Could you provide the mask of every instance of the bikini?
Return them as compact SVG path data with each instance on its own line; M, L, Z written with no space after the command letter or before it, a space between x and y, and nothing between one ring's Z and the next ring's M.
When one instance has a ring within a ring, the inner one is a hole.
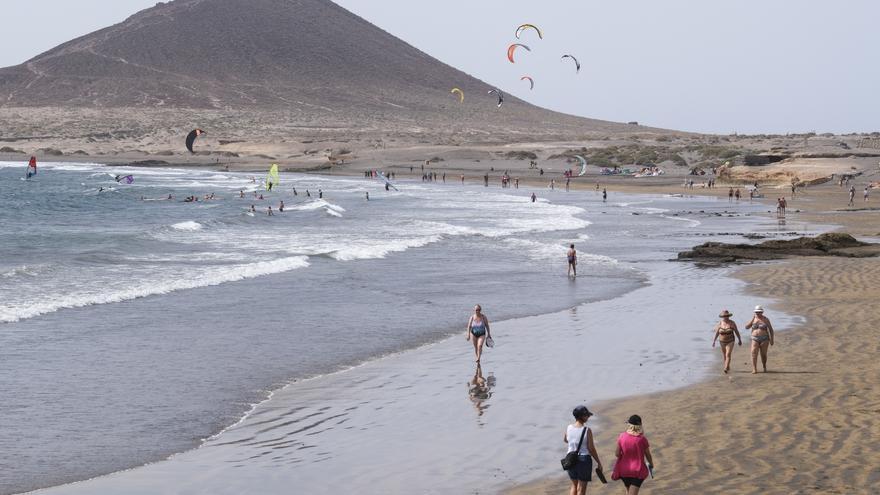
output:
M751 335L751 339L755 342L760 344L761 343L769 341L770 339L769 335ZM762 322L758 322L753 326L753 330L762 330L767 331L768 329L767 325Z
M734 343L735 339L733 335L735 331L731 328L723 328L719 330L720 342L722 344ZM729 339L725 339L724 337L729 337Z
M471 327L470 331L474 336L479 337L485 334L486 332L484 320L480 318L479 323L476 323L476 320L472 320Z

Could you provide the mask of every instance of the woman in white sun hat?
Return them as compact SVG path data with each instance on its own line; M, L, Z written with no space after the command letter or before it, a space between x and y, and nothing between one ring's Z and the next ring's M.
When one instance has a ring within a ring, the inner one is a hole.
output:
M769 347L774 345L774 333L773 328L768 318L764 314L763 306L757 305L754 310L754 315L750 321L746 324L745 328L751 330L751 353L753 368L753 374L757 374L757 362L758 354L760 353L764 372L767 373L767 358Z

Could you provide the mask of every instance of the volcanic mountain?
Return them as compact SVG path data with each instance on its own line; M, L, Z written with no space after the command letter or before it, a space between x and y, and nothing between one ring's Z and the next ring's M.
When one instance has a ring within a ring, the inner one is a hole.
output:
M493 87L437 60L328 0L176 0L141 11L123 22L63 44L17 66L0 69L0 107L53 107L88 109L129 108L293 112L305 121L311 116L335 115L343 121L366 118L424 125L443 121L521 129L547 126L567 134L627 130L627 126L558 114L509 97L500 111L487 91ZM463 89L468 98L461 106L450 90L453 86Z

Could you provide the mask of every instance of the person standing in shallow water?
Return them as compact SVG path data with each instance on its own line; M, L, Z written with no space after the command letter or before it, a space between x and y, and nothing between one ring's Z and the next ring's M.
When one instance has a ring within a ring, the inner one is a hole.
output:
M569 249L567 253L568 267L568 277L576 277L577 254L575 248L574 244L571 244Z
M567 453L578 451L578 461L573 468L567 471L571 482L569 495L586 495L588 484L592 478L592 460L596 459L597 471L603 471L603 467L595 448L591 429L585 426L592 414L585 406L579 405L572 412L575 422L567 426L564 436L564 442L568 445Z
M643 432L641 416L631 415L627 422L627 429L618 436L616 455L617 459L612 474L612 479L622 481L626 488L626 495L638 495L642 485L653 469L653 460L650 450L649 443Z
M475 360L479 364L481 361L481 356L484 344L487 338L491 337L489 322L488 318L482 314L480 305L476 305L474 309L474 313L468 320L466 332L466 339L474 344Z
M715 332L712 344L713 349L716 346L716 340L720 342L723 358L723 373L728 373L730 369L730 363L734 346L734 342L738 340L741 347L742 341L736 325L730 318L732 315L729 311L725 309L719 315L722 319L715 327Z
M755 308L753 318L746 324L745 328L751 330L751 353L753 368L752 374L757 374L757 362L758 356L760 353L764 372L767 373L767 358L769 347L774 345L774 332L771 324L768 318L764 314L763 308L760 305Z

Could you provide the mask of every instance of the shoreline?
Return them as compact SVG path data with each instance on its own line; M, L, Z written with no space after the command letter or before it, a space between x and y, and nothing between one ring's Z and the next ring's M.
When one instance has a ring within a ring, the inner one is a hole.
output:
M871 493L880 481L880 472L859 460L874 458L880 451L880 395L872 378L880 374L880 365L871 359L880 349L871 326L880 314L870 294L880 293L880 268L875 260L826 257L816 259L808 257L750 264L738 268L732 275L747 284L747 293L759 304L765 304L772 322L777 311L801 316L805 322L777 335L775 346L770 349L767 374L751 375L747 330L742 347L735 347L730 375L708 375L706 380L679 390L632 396L616 401L601 401L593 410L603 418L596 432L596 446L610 472L614 445L626 416L641 414L655 459L657 478L647 480L643 489L648 493L679 493L683 490L707 493L722 491L746 494L786 494L819 491L823 493ZM531 482L507 487L502 493L518 495L555 494L566 491L570 483L563 475L536 479ZM857 218L829 214L825 221L844 220L832 228L867 231L879 215L856 211ZM830 209L828 193L812 199L817 209ZM712 334L706 333L706 351L720 367L720 352L707 346ZM734 315L741 331L750 313ZM823 217L815 211L805 212L807 218Z
M694 387L700 386L700 383L694 385L688 385L683 389L675 389L675 391L669 392L661 392L660 395L669 394L673 394L677 393L682 390L688 390ZM646 400L652 397L657 394L651 394L643 398L640 396L635 398L631 397L622 401L626 402L632 400ZM737 351L735 353L735 359L740 359L743 357L743 353L746 352L745 348L737 348ZM489 188L494 191L501 189L496 186ZM771 367L775 355L775 351L771 356ZM637 189L642 189L643 186L636 185L632 186ZM688 195L697 195L695 189L693 193L687 192ZM599 411L600 416L606 416L606 414L601 411ZM651 191L647 194L658 194L654 191ZM603 459L608 465L607 457L603 457ZM651 431L655 431L654 429L649 427L649 434ZM605 423L600 423L601 427L602 425L604 430ZM742 269L745 270L749 270L749 267ZM768 316L772 316L772 313L769 313ZM773 350L778 352L778 348ZM174 456L183 454L173 454L176 455ZM869 214L871 212L864 212ZM782 263L789 263L787 261ZM597 435L597 442L599 437ZM513 190L509 191L513 193ZM665 193L669 195L669 192ZM648 420L646 417L646 423ZM132 468L135 469L140 469L138 468ZM522 492L525 493L530 493L528 492ZM356 175L353 177L357 177Z
M576 326L546 354L559 354L587 330L597 339L596 318L620 313L636 298L657 301L656 311L662 308L658 296L674 284L694 298L712 288L704 282L691 285L697 275L695 268L684 274L665 262L656 262L662 281L607 300L585 303L568 310L496 322L494 331L504 355L495 356L495 350L487 350L483 368L491 384L489 396L471 405L450 382L464 383L472 367L462 355L470 352L459 333L425 346L377 359L349 369L287 385L252 410L247 417L204 442L199 448L173 455L169 459L101 477L32 492L42 494L72 494L102 492L147 493L181 493L195 471L208 478L199 486L213 493L240 493L245 487L260 484L267 493L277 493L292 475L302 487L333 487L336 482L330 473L340 462L356 471L361 493L394 493L394 475L376 460L360 463L345 453L332 453L333 462L309 451L296 451L301 441L330 446L345 438L353 452L370 451L381 459L391 459L411 438L396 431L407 428L406 418L422 410L430 410L434 427L445 434L434 440L431 452L414 452L405 460L393 461L409 470L428 463L439 478L428 493L447 493L461 489L460 477L478 481L487 473L463 469L458 461L463 449L478 449L503 463L490 471L485 491L501 488L505 479L517 479L514 465L524 461L526 468L545 472L541 460L554 454L554 448L527 449L528 453L507 449L501 440L513 435L516 445L538 445L537 439L554 436L556 427L539 420L570 399L561 393L570 384L529 378L537 375L545 360L523 361L522 354L536 345L529 334L534 328ZM642 357L646 371L624 381L644 390L678 390L704 378L706 366L682 366L673 356L686 351L677 345ZM595 371L605 377L601 391L593 388L589 394L614 396L619 381L610 380L617 368L607 349L587 352L596 363ZM540 391L553 399L533 408L531 415L516 407ZM330 424L341 417L366 432L353 438ZM274 475L279 481L266 481L262 478L283 464L288 469L305 466L305 473L288 471L286 475ZM267 451L288 460L278 465L261 454L266 446L277 445ZM731 279L721 287L715 287L716 295L742 284ZM246 457L252 461L237 464L237 470L227 475L224 467ZM580 365L556 367L563 375L578 371ZM345 397L328 396L326 390L346 389ZM611 325L603 325L606 340L616 331ZM664 336L655 334L657 347L663 345ZM329 426L312 429L305 422ZM634 314L625 319L632 324L639 316ZM523 421L534 426L521 432ZM621 348L612 355L631 352ZM620 317L604 317L620 323ZM475 413L476 425L468 417Z
M664 268L666 270L675 271L679 269L673 265L667 264L669 263L665 261L659 262ZM190 453L199 451L197 449L194 451L189 451L174 455L169 459L173 459L179 456L188 456ZM151 466L162 464L163 461L159 461L159 462L151 464L146 465L145 468L149 470L152 469L162 469L161 467L151 468ZM552 319L550 314L542 314L536 318L550 318ZM222 431L228 431L230 428L235 429L235 425L240 425L241 420L232 426L226 428ZM309 384L304 382L303 384L298 383L294 385L301 387L304 386L308 386ZM330 377L326 379L331 381L339 379L337 377ZM506 326L508 323L507 319L506 321L501 323ZM87 483L88 487L92 485L87 482L79 482L82 483ZM535 317L527 317L526 320L530 319L534 319ZM559 313L566 313L569 311L564 310ZM126 473L131 472L131 470L121 472ZM368 362L365 366L372 366ZM655 296L649 299L657 299ZM134 468L136 471L142 468ZM431 346L439 344L436 343L434 344L430 344ZM765 219L761 221L766 223ZM111 474L110 477L116 476ZM96 479L100 480L103 478L98 478ZM276 391L277 394L281 391ZM717 224L715 228L717 231ZM317 380L319 381L322 379L320 378ZM265 400L264 402L260 404L265 404ZM213 437L211 438L216 438L216 435ZM104 483L102 480L100 483ZM67 486L66 484L61 486ZM53 490L52 488L47 490ZM592 302L588 304L593 304ZM204 447L199 447L200 449ZM112 480L109 482L112 483Z

